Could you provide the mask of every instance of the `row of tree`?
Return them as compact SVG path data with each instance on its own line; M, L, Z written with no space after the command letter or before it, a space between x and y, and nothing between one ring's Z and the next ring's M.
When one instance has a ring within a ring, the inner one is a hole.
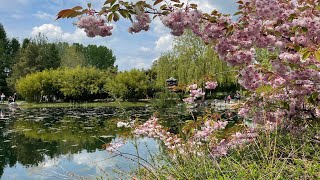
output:
M143 71L134 69L130 71L118 72L111 70L101 70L94 67L83 67L79 66L75 68L63 68L46 70L39 72L29 74L17 81L16 88L17 92L26 100L29 102L39 102L43 100L51 101L60 99L66 101L70 100L83 101L88 101L100 98L114 97L129 100L136 100L147 97L153 86L148 75Z
M113 65L116 59L111 50L106 47L93 45L84 46L80 44L70 44L63 42L49 43L46 37L40 34L36 38L30 39L24 39L21 46L17 38L9 39L2 25L0 23L0 88L0 92L11 93L15 90L15 86L16 82L19 78L24 77L28 74L42 71L47 69L68 68L74 68L78 66L87 67L94 67L100 69L106 69L111 68L118 69Z

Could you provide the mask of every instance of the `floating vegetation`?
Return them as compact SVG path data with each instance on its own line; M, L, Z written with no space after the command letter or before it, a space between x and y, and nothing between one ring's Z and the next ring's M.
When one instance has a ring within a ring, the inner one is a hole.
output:
M3 110L4 116L9 119L6 121L0 121L0 145L1 143L0 167L11 168L16 167L11 165L20 164L23 168L36 167L41 171L45 172L45 168L55 171L58 169L51 169L53 164L57 165L59 162L54 162L58 159L73 166L92 166L92 161L101 156L104 160L107 154L103 145L121 139L121 140L132 139L132 135L129 128L117 128L118 121L125 122L131 122L134 120L141 122L145 121L153 114L153 110L149 106L147 111L145 107L125 108L127 109L105 107L101 108L94 108L40 108L18 109L13 112L9 110ZM168 115L164 113L163 118L170 122L174 119L183 116L179 112L172 113L175 109L167 110ZM126 150L133 153L134 146ZM120 163L128 164L127 159ZM85 158L87 162L82 162ZM155 143L152 139L150 142ZM79 160L77 162L73 159ZM153 147L159 147L154 145Z

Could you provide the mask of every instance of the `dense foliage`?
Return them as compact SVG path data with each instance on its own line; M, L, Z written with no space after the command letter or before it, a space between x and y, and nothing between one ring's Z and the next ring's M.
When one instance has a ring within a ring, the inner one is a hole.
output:
M6 80L11 70L12 72L12 66L14 63L14 58L18 52L20 48L20 45L18 40L14 38L12 39L8 39L6 33L1 23L0 26L0 92L5 93L9 93L9 91Z
M30 102L38 102L44 100L42 96L46 96L47 100L60 99L69 100L91 100L99 95L101 96L103 92L102 88L106 82L106 79L110 73L106 71L102 71L92 67L77 67L72 69L68 68L65 68L53 70L43 70L45 71L29 74L25 77L21 78L17 81L16 88L17 92L26 100Z
M174 77L179 80L179 84L184 84L185 86L189 84L196 83L204 87L204 82L211 80L216 80L220 85L225 86L226 90L228 86L235 84L237 81L235 77L236 73L236 69L229 68L226 63L220 60L218 56L211 47L203 43L200 38L196 36L188 30L185 34L179 37L175 38L172 51L164 54L160 56L158 60L153 63L152 70L157 73L155 84L156 82L156 86L163 87L165 86L166 79L170 77Z
M150 83L150 80L148 76L145 72L144 72L140 70L134 69L130 71L119 72L114 78L115 79L109 79L105 87L106 91L107 91L112 94L119 98L122 98L128 100L136 100L144 98L148 97L147 96L147 91L149 87Z
M63 68L46 70L39 72L29 74L19 79L16 84L16 90L24 99L30 102L34 102L59 100L69 101L67 100L86 101L92 101L98 98L98 99L110 97L120 98L126 100L137 100L142 98L146 98L147 92L150 85L149 82L150 82L149 78L144 71L134 69L130 71L116 73L113 69L101 70L94 67L82 67L78 66L75 68Z
M15 58L15 63L12 67L12 72L8 80L11 87L14 87L16 80L30 73L37 72L47 69L54 68L58 68L60 65L60 59L56 45L51 43L48 43L45 37L39 35L36 39L32 39L31 41L27 43L26 47L21 49Z
M88 66L92 66L100 69L107 69L111 67L114 67L114 64L116 59L114 55L113 54L112 50L104 46L100 46L92 45L85 46L77 43L71 44L61 42L57 43L60 56L62 58L61 62L61 66L64 67Z

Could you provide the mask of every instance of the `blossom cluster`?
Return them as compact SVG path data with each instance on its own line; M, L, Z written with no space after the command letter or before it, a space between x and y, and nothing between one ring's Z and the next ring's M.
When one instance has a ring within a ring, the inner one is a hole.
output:
M255 132L248 132L244 133L236 132L236 133L232 135L230 140L222 139L217 145L212 147L211 151L211 155L215 157L223 156L227 155L228 150L235 148L239 146L242 146L246 144L254 141L254 139L259 135Z
M116 152L114 151L118 151L118 149L124 145L124 143L120 141L118 142L113 142L109 143L107 147L106 148L107 151L111 153Z
M178 136L166 131L159 123L158 120L159 120L157 117L153 116L148 121L143 124L139 126L134 130L134 134L139 135L143 135L154 138L157 138L164 142L165 145L170 149L175 149L179 148L183 146L182 142L183 142L181 138L178 138Z
M218 83L214 81L209 81L205 83L206 87L205 85L205 89L211 90L215 89L218 85Z
M259 87L259 86L261 83L261 74L257 71L259 70L255 69L254 65L251 65L245 68L241 71L240 70L240 75L239 82L242 86L249 90L254 90Z
M139 14L135 16L136 20L135 23L134 21L131 27L129 27L129 33L137 33L143 30L146 31L148 31L150 27L151 20L148 14L146 13L139 13Z
M105 24L105 20L101 17L97 17L93 15L87 15L89 16L84 16L80 17L78 22L74 23L81 29L84 29L85 32L88 37L103 36L101 37L111 36L112 34L111 30L113 29L113 26Z
M188 86L188 88L190 93L188 98L183 99L184 102L188 104L192 104L195 103L195 100L204 96L205 94L205 92L201 89L203 88L198 88L197 84L192 84Z
M215 122L211 120L207 120L201 128L201 130L196 130L195 133L194 138L206 141L208 141L210 137L213 133L215 131L225 129L228 123L228 121L217 121Z
M170 29L171 29L171 34L177 36L179 36L183 34L185 29L187 28L193 30L196 34L200 34L199 30L200 26L200 22L202 15L203 14L199 11L197 10L193 10L187 9L189 10L185 11L179 9L175 9L174 11L165 16L161 16L161 19L164 25Z
M222 156L226 155L228 150L235 147L242 145L249 142L252 142L255 137L257 137L257 133L253 132L248 133L244 133L237 132L236 134L232 135L230 140L223 139L217 144L212 143L213 140L217 140L214 138L210 138L213 134L216 131L225 129L229 121L214 121L210 119L206 120L200 128L195 130L194 134L186 141L179 137L175 134L168 132L159 123L159 119L153 116L148 121L134 129L134 134L138 135L142 135L154 138L159 139L164 142L166 147L171 150L175 150L180 153L183 154L191 153L199 155L203 155L202 149L204 142L212 149L212 153L216 156Z

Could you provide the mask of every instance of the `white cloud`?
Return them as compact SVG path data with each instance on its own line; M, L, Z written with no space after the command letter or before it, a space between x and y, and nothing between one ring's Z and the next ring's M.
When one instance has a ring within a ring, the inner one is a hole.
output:
M151 49L143 46L138 49L143 52L147 52L151 51Z
M40 33L45 35L49 38L47 39L54 40L60 39L66 34L62 31L61 27L53 25L54 24L42 24L44 25L34 27L31 32L32 36L36 36Z
M38 12L32 15L40 19L47 20L53 20L56 18L54 16L45 12L38 11Z
M208 13L212 13L210 12L216 9L218 9L218 8L215 4L214 6L214 2L216 5L217 3L216 1L208 0L193 0L190 2L198 5L198 9L202 11L203 12Z
M51 24L44 24L40 26L33 27L31 34L32 36L36 36L40 33L44 35L51 41L59 41L71 43L80 43L86 45L91 44L109 46L107 45L111 43L112 42L118 41L116 37L108 37L109 42L108 40L107 42L107 38L100 37L90 38L86 36L86 34L83 29L76 29L72 32L71 33L67 32L64 32L60 26L58 26Z
M167 34L162 36L155 42L156 45L155 50L162 52L165 51L171 50L172 48L173 39L174 39L172 35L171 34Z
M170 30L164 26L161 20L159 19L161 18L155 18L152 22L151 26L153 27L153 31L157 34L160 35L165 34L169 32L170 32Z
M150 65L148 61L147 63L148 60L137 57L127 56L123 57L118 57L115 63L116 64L120 67L122 68L118 70L129 70L134 68L139 69L146 69L151 66Z

